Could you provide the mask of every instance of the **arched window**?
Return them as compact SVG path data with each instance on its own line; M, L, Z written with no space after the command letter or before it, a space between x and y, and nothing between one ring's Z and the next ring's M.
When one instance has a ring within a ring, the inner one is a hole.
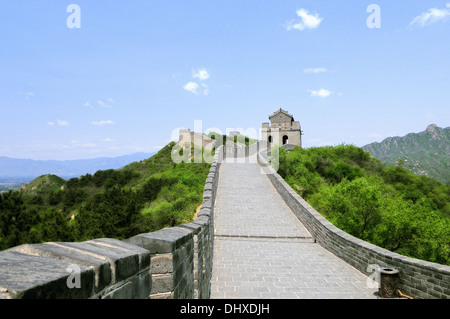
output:
M268 137L268 142L271 143L272 143L272 137L270 134Z
M283 145L288 144L288 136L284 135L286 136L283 136Z

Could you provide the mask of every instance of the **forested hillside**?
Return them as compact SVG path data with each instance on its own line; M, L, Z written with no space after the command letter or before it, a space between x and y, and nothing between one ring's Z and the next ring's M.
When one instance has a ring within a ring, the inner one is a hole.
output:
M407 168L417 175L426 175L434 178L444 184L450 185L450 127L444 128L437 127L433 124L427 127L425 131L418 133L411 133L401 137L389 137L379 143L377 142L361 147L366 151L385 164L389 166L401 166Z
M418 176L401 167L387 167L360 148L348 144L334 147L322 147L306 149L296 148L288 153L283 148L279 150L280 160L279 173L291 187L295 190L328 220L341 229L354 236L399 254L443 264L450 265L450 187L426 176Z
M151 158L125 166L121 169L100 170L93 174L87 174L80 177L64 180L54 175L44 175L32 181L20 190L6 192L0 195L0 250L26 243L35 243L51 241L82 241L95 238L108 237L121 239L191 221L198 207L202 202L203 187L211 165L206 163L172 163L171 154L174 143L170 143Z

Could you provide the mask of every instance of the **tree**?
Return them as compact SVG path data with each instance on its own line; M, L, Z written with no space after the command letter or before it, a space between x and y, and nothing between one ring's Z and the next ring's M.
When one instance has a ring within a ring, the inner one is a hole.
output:
M321 187L319 192L310 197L311 204L334 224L338 227L359 238L365 240L369 240L373 235L372 231L381 220L381 211L383 204L383 199L382 184L379 179L372 177L367 178L358 178L352 181L345 179L340 183L334 186L328 187Z
M35 220L35 216L31 214L27 211L23 201L22 194L18 191L10 191L0 195L0 249L4 249L26 243L28 238L28 233Z

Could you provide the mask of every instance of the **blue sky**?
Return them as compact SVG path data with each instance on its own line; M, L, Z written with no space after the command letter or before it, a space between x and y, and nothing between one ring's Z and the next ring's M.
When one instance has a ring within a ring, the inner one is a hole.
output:
M2 0L0 11L0 156L40 159L74 159L124 155L140 151L154 152L168 143L174 130L181 127L193 129L195 120L202 120L202 131L216 127L224 133L228 129L259 129L272 113L281 107L291 113L302 125L304 147L345 143L360 146L389 137L423 131L429 123L444 127L450 126L450 1L398 0L394 1L328 0L289 1L259 0L88 0L55 1ZM369 4L376 4L380 10L380 28L369 28L366 21L373 12L366 12ZM70 4L77 4L80 11L79 28L68 28L67 20L75 11L66 12Z

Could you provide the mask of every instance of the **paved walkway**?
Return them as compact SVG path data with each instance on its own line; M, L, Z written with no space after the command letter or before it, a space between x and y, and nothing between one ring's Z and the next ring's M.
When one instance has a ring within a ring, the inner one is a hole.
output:
M259 298L321 298L325 299L346 298L376 298L375 289L366 288L366 276L314 242L309 233L284 202L267 177L260 172L259 164L225 163L220 168L218 192L215 207L215 235L213 265L211 284L211 299L240 298L244 299Z

